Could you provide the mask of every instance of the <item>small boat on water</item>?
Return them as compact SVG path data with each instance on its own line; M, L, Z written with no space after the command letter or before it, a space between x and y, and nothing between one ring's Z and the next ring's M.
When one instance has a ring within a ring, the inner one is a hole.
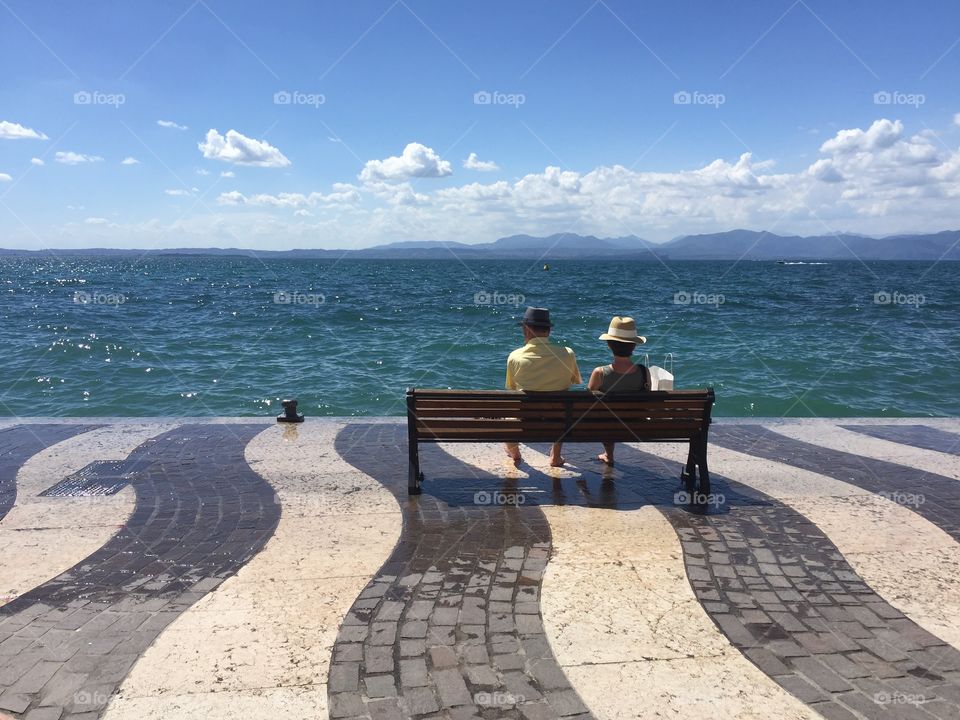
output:
M542 269L544 270L542 271L549 271L550 269L550 268L549 264L544 264Z
M786 261L782 259L778 260L777 259L777 264L781 265L785 265L786 263Z

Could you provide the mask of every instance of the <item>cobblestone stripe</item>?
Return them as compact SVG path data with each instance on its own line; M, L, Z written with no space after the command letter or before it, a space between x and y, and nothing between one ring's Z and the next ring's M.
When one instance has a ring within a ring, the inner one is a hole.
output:
M960 456L960 434L950 432L924 425L839 425L844 429L897 443L909 445L920 448Z
M330 717L416 718L592 718L555 660L546 637L540 612L541 580L552 547L549 525L537 506L517 506L504 499L514 497L499 478L457 460L433 445L420 450L427 475L420 497L407 498L405 425L348 425L337 437L336 448L342 459L383 483L397 498L404 512L404 531L396 549L347 614L335 644L328 686Z
M726 448L808 470L860 487L906 506L943 530L960 543L960 482L952 478L891 462L840 451L793 439L759 425L740 425L736 426L718 426L711 429L711 442Z
M104 425L64 424L31 424L16 426L0 430L0 521L4 518L16 502L16 477L21 466L32 456L48 447L82 433L96 429Z
M132 666L160 632L190 606L238 570L263 547L277 525L280 512L271 487L245 464L244 447L264 427L246 424L226 425L185 425L146 441L131 454L129 479L136 492L136 506L127 523L103 547L66 572L0 608L0 710L49 717L91 720L99 715Z
M641 485L648 501L659 506L680 536L689 581L702 606L728 639L768 676L827 718L960 717L960 652L915 624L869 588L820 529L795 510L751 488L712 473L712 487L717 503L697 512L676 503L679 465L628 446L618 446L618 465L625 477L616 484ZM574 462L589 462L578 450L567 453Z

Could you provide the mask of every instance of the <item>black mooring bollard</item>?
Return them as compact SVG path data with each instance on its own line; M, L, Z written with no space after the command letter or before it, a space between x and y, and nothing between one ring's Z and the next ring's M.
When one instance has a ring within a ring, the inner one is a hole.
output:
M304 422L304 415L297 412L298 401L295 399L286 399L281 402L284 409L284 414L277 416L277 422L294 423Z

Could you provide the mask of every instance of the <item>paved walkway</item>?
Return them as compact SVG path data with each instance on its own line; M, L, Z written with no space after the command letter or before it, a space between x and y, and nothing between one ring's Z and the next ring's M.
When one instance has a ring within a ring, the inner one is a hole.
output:
M235 421L25 422L0 430L0 715L31 719L276 718L958 718L960 708L960 420L719 422L712 430L713 495L705 509L687 506L676 479L685 451L677 445L619 446L616 469L604 469L594 458L597 447L567 446L567 468L549 468L545 447L528 447L520 470L506 463L499 447L475 445L424 446L424 494L407 498L405 426L395 421L310 421L299 427Z

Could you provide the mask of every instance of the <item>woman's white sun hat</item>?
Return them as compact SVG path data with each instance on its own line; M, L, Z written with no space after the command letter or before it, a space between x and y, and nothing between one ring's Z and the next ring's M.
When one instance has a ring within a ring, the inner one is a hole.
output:
M640 344L646 343L646 338L637 334L636 329L636 324L633 318L616 316L611 321L607 332L598 337L601 340Z

